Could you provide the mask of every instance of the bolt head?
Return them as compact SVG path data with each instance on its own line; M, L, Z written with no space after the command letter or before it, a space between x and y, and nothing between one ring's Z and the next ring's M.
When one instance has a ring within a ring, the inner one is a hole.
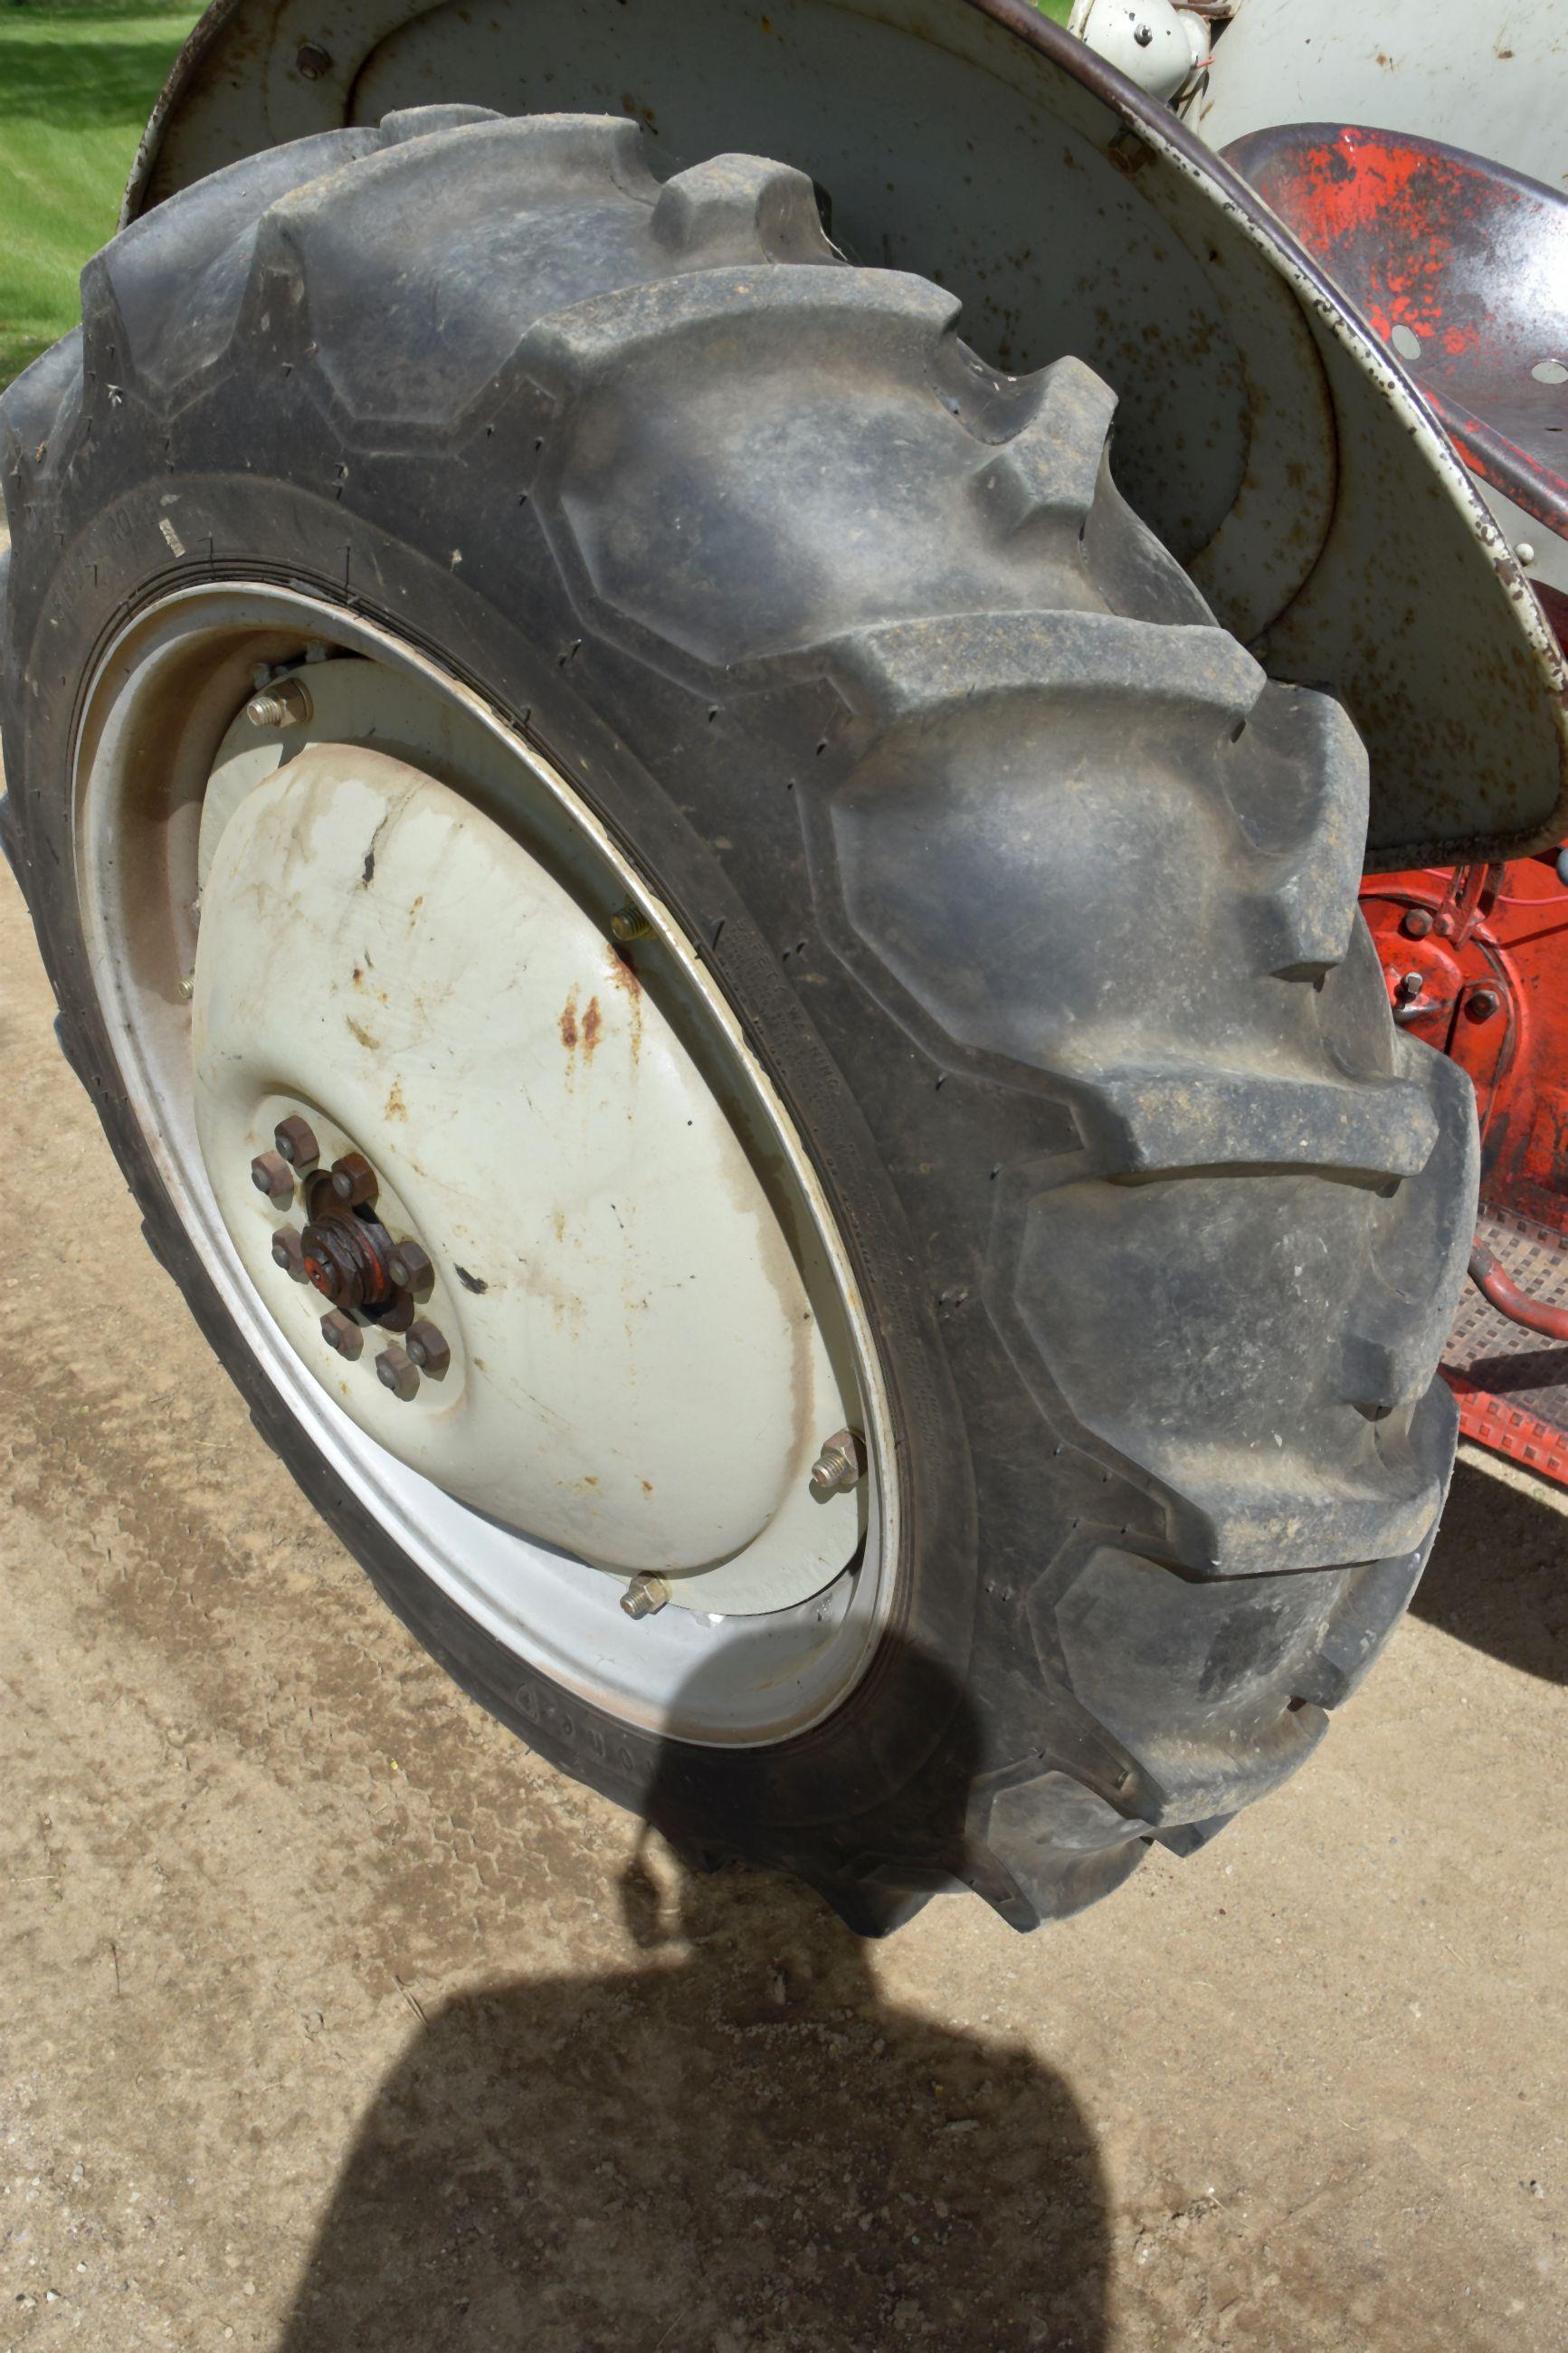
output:
M321 79L331 69L332 58L318 43L307 41L300 44L296 54L296 69L303 79L312 81Z
M284 1118L275 1129L274 1141L279 1155L294 1169L300 1170L313 1166L321 1157L318 1141L308 1122L301 1116L295 1114Z
M1432 913L1426 908L1414 907L1406 911L1400 926L1405 935L1414 938L1425 937L1432 931L1434 920Z
M350 1152L332 1164L331 1174L331 1190L336 1198L351 1207L368 1205L374 1202L378 1187L374 1172L365 1156L357 1152Z
M419 1371L403 1347L394 1343L387 1345L376 1357L375 1367L378 1381L400 1400L408 1401L416 1395L419 1385Z
M363 1350L363 1329L349 1316L335 1308L321 1318L321 1335L328 1346L348 1361L357 1360Z
M283 1228L274 1234L271 1245L271 1255L275 1263L294 1280L302 1282L306 1279L302 1240L299 1232L291 1228Z
M398 1289L410 1291L419 1297L426 1295L433 1285L434 1269L430 1258L417 1242L405 1240L396 1244L388 1261L388 1271L392 1281Z
M837 1493L852 1491L864 1474L865 1454L863 1443L853 1432L841 1430L825 1442L811 1471L808 1483L813 1497L823 1504Z
M450 1348L444 1335L436 1324L427 1319L420 1318L413 1324L406 1334L405 1344L407 1354L418 1369L437 1378L446 1373L450 1364Z
M298 679L284 679L254 693L246 705L246 717L257 728L276 729L305 723L310 716L312 708L309 692Z
M250 1165L251 1180L257 1190L277 1203L291 1200L293 1189L292 1173L284 1160L275 1152L265 1152L255 1156Z
M1474 1022L1480 1023L1493 1018L1500 1009L1500 999L1496 990L1489 987L1479 987L1470 991L1465 1001L1465 1011L1468 1018Z
M670 1597L668 1582L659 1575L644 1572L632 1577L620 1599L620 1608L630 1619L640 1620L656 1613L666 1606Z

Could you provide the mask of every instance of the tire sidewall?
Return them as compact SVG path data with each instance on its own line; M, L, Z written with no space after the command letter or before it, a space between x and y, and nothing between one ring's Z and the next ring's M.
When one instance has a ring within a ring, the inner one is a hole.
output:
M879 1844L868 1818L941 1770L973 1637L978 1577L976 1519L966 1425L903 1210L866 1121L742 896L666 787L563 680L559 653L520 628L513 607L426 549L287 480L256 474L139 468L120 453L117 480L94 494L94 466L81 462L70 502L81 521L44 572L35 544L14 565L8 749L26 892L60 1010L61 1045L89 1093L143 1218L148 1240L243 1397L258 1429L402 1620L473 1697L556 1766L676 1832L801 1867L790 1833L813 1832L861 1860ZM762 1748L728 1751L650 1738L552 1683L479 1627L395 1544L298 1423L239 1334L157 1174L156 1155L132 1112L97 999L73 881L77 864L68 785L87 691L110 642L151 602L219 581L291 587L380 626L447 669L549 754L697 942L792 1112L826 1192L870 1313L892 1404L902 1533L891 1622L862 1681L830 1716L806 1735ZM188 557L171 564L163 525L174 512ZM959 1743L974 1765L973 1725Z

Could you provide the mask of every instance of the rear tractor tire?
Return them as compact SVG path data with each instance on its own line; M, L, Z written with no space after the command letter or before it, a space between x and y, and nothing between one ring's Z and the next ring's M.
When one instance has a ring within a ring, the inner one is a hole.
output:
M84 322L5 396L7 835L59 1002L61 1033L169 1271L279 1454L404 1620L479 1702L563 1769L656 1820L688 1852L794 1871L868 1932L963 1884L1026 1929L1106 1894L1156 1841L1184 1855L1302 1762L1404 1610L1431 1543L1453 1457L1455 1409L1434 1373L1464 1268L1477 1175L1467 1081L1395 1029L1354 897L1367 817L1364 754L1332 700L1268 681L1121 499L1110 469L1114 393L1071 355L1013 379L963 345L947 292L843 257L800 173L733 154L658 179L633 123L435 108L308 140L225 170L133 223L84 273Z

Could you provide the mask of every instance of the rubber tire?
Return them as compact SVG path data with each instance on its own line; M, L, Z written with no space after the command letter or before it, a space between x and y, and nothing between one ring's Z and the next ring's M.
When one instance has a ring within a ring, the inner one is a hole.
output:
M20 378L3 402L10 562L4 715L11 842L60 1006L61 1035L143 1211L148 1237L278 1451L405 1620L475 1696L563 1768L655 1819L691 1853L745 1856L801 1873L868 1932L896 1923L934 1889L969 1883L1020 1928L1077 1910L1125 1878L1153 1839L1184 1853L1302 1761L1404 1609L1430 1545L1452 1461L1456 1413L1434 1371L1464 1270L1476 1186L1473 1119L1464 1075L1396 1030L1355 896L1367 809L1364 754L1335 703L1268 681L1117 494L1108 465L1113 393L1071 357L1022 380L997 375L956 338L953 299L914 277L854 267L829 243L812 185L784 166L726 156L658 182L632 122L438 108L298 142L221 172L133 224L83 274L84 325ZM760 1752L658 1746L531 1675L437 1592L335 1478L246 1353L169 1204L109 1050L84 958L65 799L74 716L98 647L139 603L214 575L299 582L434 650L550 750L681 915L784 1091L821 1171L873 1309L893 1388L905 1528L899 1618L866 1681L816 1733Z

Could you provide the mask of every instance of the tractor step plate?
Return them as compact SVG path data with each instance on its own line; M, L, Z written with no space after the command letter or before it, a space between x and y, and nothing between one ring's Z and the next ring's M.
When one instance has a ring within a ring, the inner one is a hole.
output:
M1443 1371L1458 1398L1464 1435L1568 1486L1568 1345L1531 1332L1498 1313L1473 1284L1466 1284L1444 1357ZM1492 1251L1520 1289L1551 1305L1568 1307L1568 1238L1508 1209L1482 1208L1477 1221L1477 1240Z

